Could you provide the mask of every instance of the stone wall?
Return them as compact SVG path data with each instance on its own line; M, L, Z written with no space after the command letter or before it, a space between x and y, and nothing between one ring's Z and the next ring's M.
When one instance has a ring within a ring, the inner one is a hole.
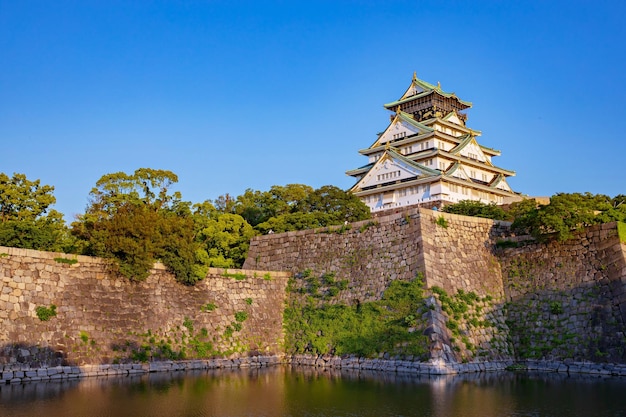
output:
M432 358L450 358L450 349L455 350L457 360L504 359L513 354L524 359L561 359L626 362L626 245L620 243L615 223L589 228L567 242L541 244L510 236L509 223L449 214L426 209L410 209L377 216L371 220L338 227L264 236L253 238L246 268L289 270L295 274L294 289L306 288L310 276L322 278L331 272L336 280L346 280L347 288L325 302L342 302L369 301L378 299L393 279L411 280L420 272L428 289L442 288L451 298L471 291L481 298L460 315L446 312L431 320ZM509 239L520 243L517 248L502 249L502 242ZM321 294L329 293L322 280Z
M112 277L102 259L12 248L0 247L0 363L20 362L51 366L124 362L134 359L143 360L157 357L165 359L206 356L211 354L252 353L270 354L282 352L282 313L288 274L284 272L211 269L206 279L193 286L185 286L176 282L162 265L157 264L146 281L135 283ZM40 320L36 311L39 306L49 308L56 305L56 316L47 321ZM60 262L60 258L76 259L74 264Z
M432 210L416 208L377 216L371 220L340 226L256 237L252 241L245 268L289 270L295 274L290 297L311 293L311 287L316 286L314 291L321 303L344 303L350 305L379 299L392 280L411 280L420 274L427 288L439 287L453 297L460 290L475 293L479 298L463 305L468 309L462 314L450 313L455 325L453 330L447 329L448 315L441 313L441 305L434 307L424 318L427 324L432 360L448 360L505 359L511 357L512 349L507 340L508 333L502 309L504 295L500 265L494 254L495 243L509 233L509 223L444 213Z
M432 210L420 210L421 229L422 233L421 238L424 255L424 272L426 279L427 287L439 286L452 294L460 289L467 291L472 291L481 296L489 295L499 300L503 295L502 284L502 276L498 260L494 253L495 243L510 234L510 223L506 222L437 212Z
M347 225L255 237L243 270L211 269L208 278L191 288L179 284L158 264L145 282L135 283L113 278L102 259L0 247L0 363L17 362L49 365L120 362L156 358L205 357L211 354L283 354L282 314L288 281L293 274L291 298L315 283L320 302L354 304L379 299L392 280L411 280L420 275L436 301L427 318L432 360L508 360L514 356L524 359L626 362L626 246L620 242L615 224L591 227L567 242L542 244L525 242L504 250L500 242L511 237L507 223L418 209L410 209ZM36 308L56 305L57 316L45 322L37 318ZM462 312L450 310L451 300L458 307L462 301L468 308ZM64 263L55 258L77 259L77 264Z
M312 276L318 278L331 273L336 281L347 280L347 289L342 291L333 298L333 302L345 302L350 304L356 301L370 301L379 299L392 280L409 280L415 278L417 272L423 270L423 253L421 241L421 231L418 211L410 210L405 213L386 216L375 219L352 223L347 225L278 234L270 234L253 238L244 268L281 270L290 271L296 275L296 287L305 285L305 278ZM322 287L320 291L328 291L327 287Z
M616 223L591 226L564 243L554 242L545 244L529 243L519 247L501 250L498 256L502 266L506 299L507 319L516 353L520 358L587 360L598 362L626 362L626 245L620 243Z
M402 211L351 224L311 230L266 235L253 238L244 268L286 270L298 275L307 270L317 276L333 272L335 279L347 279L349 291L339 295L335 300L348 301L369 301L378 299L392 280L412 280L419 273L423 274L427 287L438 286L452 292L461 289L475 291L482 295L502 296L502 281L498 263L493 253L493 243L508 232L509 223L449 214L425 209L409 209Z

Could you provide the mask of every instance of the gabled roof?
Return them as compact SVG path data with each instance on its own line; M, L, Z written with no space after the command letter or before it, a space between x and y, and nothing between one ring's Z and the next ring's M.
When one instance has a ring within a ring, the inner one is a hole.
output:
M430 133L436 130L423 124L417 121L409 114L398 110L396 114L393 119L384 132L379 135L377 139L370 147L370 149L384 144L383 140L393 126L399 123L404 125L408 127L410 131L416 130L418 134ZM388 139L384 142L389 142L389 137Z
M475 136L482 136L482 131L478 130L464 126L453 123L447 120L447 116L443 118L434 117L427 119L421 120L421 123L427 126L433 125L433 124L437 123L451 127L460 130L464 130L471 133Z
M480 156L486 160L483 162L490 166L493 166L488 157L483 153L485 150L493 152L496 151L489 148L486 148L480 145L472 134L466 134L462 139L460 143L452 149L448 151L450 154L459 155L463 149L469 146L473 145L481 155Z
M499 189L505 189L503 190L508 191L512 192L512 190L506 181L506 179L504 175L500 174L499 175L495 177L489 185L490 188ZM497 187L501 184L505 186L502 188Z
M346 171L346 174L350 176L355 176L360 174L365 173L371 169L374 165L376 163L370 163L363 166L350 170Z
M391 147L385 152L392 157L396 159L400 160L415 167L416 168L421 170L426 173L433 175L441 175L440 171L435 169L429 168L410 159L401 154L395 149L395 148Z
M393 147L388 147L379 160L375 162L369 170L365 173L362 176L353 187L349 190L354 192L364 188L379 186L391 182L413 179L416 177L427 177L440 176L442 172L427 167L412 160L400 154ZM375 173L384 170L382 169L390 163L395 166L394 170L398 167L403 172L401 177L395 177L394 181L381 182L374 178Z
M469 180L470 178L468 174L465 171L459 162L457 161L449 168L445 171L444 175L447 177L452 177L458 170L460 175L459 177L463 179Z
M432 94L433 92L447 98L453 98L457 100L462 104L468 107L472 106L471 102L461 100L453 93L448 93L443 91L439 83L437 86L424 81L417 78L416 74L414 73L412 81L410 85L402 96L398 100L384 105L384 107L388 109L393 108L401 104L414 99Z

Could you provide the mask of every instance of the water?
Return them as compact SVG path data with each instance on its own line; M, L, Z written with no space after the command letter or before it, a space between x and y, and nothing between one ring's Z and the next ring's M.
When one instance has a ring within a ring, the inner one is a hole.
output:
M132 416L136 417L209 416L320 416L423 416L427 417L550 416L561 417L626 416L626 378L570 377L558 374L537 375L502 373L435 377L365 372L333 372L275 367L264 369L186 373L160 373L135 377L89 378L78 381L48 382L0 386L0 417L36 416L41 417L107 417Z

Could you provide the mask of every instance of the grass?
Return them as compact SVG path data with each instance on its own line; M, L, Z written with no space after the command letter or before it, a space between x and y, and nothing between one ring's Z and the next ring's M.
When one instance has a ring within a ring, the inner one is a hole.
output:
M441 215L436 219L435 223L439 226L444 228L448 228L448 223L446 219L443 215Z
M233 278L237 280L244 280L248 277L245 274L241 273L229 273L227 269L225 269L223 275L224 276L229 278Z
M201 307L201 311L206 312L214 311L217 307L216 304L212 303L208 303L202 306Z
M55 262L64 264L73 265L79 262L77 261L79 260L75 259L65 258L59 257L54 258L54 260Z

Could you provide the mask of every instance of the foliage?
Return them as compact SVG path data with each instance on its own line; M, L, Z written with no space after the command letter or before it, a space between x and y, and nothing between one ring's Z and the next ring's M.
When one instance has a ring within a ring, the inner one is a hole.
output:
M446 228L448 227L448 223L446 218L444 216L440 215L435 221L436 224L441 227Z
M229 278L233 278L236 280L241 281L247 279L247 278L246 274L242 273L229 273L227 269L225 269L223 275L224 276Z
M131 175L121 172L104 175L90 192L90 204L85 212L72 225L72 233L86 242L84 252L88 254L112 259L116 271L131 280L142 280L146 278L155 261L161 260L182 284L192 284L206 276L207 270L199 258L199 245L195 240L194 222L189 208L190 204L181 201L180 193L169 193L169 187L178 180L176 175L169 171L140 168Z
M445 212L450 213L471 216L486 218L498 220L506 220L508 217L507 213L499 206L494 203L486 204L476 200L463 200L455 204L444 206L442 210Z
M575 231L590 225L614 221L622 221L626 219L626 207L624 203L624 196L620 195L612 199L604 195L594 195L590 193L559 193L552 196L548 205L538 205L531 199L513 206L515 218L512 227L514 231L531 235L539 240L545 240L549 238L555 238L560 241L564 241L572 237Z
M53 316L54 318L57 314L56 309L56 305L52 304L51 303L50 307L38 306L35 310L35 312L40 321L49 321Z
M621 242L626 244L626 223L622 222L618 222L617 227L618 231L618 235Z
M217 307L218 306L214 303L208 303L202 306L201 307L201 311L207 312L212 311L214 311Z
M293 301L285 310L284 316L286 329L287 347L291 353L333 354L356 354L361 356L372 357L383 352L423 356L426 352L427 338L418 331L410 331L410 327L422 325L417 318L424 305L421 279L416 279L411 282L393 281L380 301L370 302L349 306L343 304L327 305L318 305L313 297L308 297L302 301Z
M0 245L12 247L62 252L73 251L75 243L65 227L62 214L50 208L56 201L53 195L54 187L40 184L40 180L31 181L23 174L14 173L12 177L0 172Z
M248 317L248 314L245 312L243 311L239 311L235 313L235 320L240 323L245 321Z
M361 202L359 198L334 186L324 186L314 190L309 186L298 184L289 184L285 186L274 186L268 191L262 192L249 189L235 199L228 195L222 196L214 202L217 212L236 214L243 218L259 233L281 232L310 229L335 225L366 219L370 217L369 209Z
M552 301L549 305L550 313L556 315L562 314L564 311L562 306L560 302L556 301Z
M241 215L229 213L221 213L213 208L210 202L206 202L199 205L194 206L195 239L199 244L199 257L205 265L213 267L241 267L246 258L250 239L257 234L250 224Z
M53 259L55 262L60 263L71 265L78 263L78 260L76 259L65 258L59 257L57 257Z
M543 205L538 204L534 199L527 199L511 204L506 212L500 207L492 204L486 204L476 201L462 201L453 205L445 206L443 211L452 213L503 220L513 220L512 229L516 234L529 234L541 241L554 238L560 241L564 241L572 237L574 232L582 228L590 225L615 221L622 222L626 221L626 195L619 195L613 198L599 194L595 195L588 192L584 193L558 193L551 197L549 204Z
M189 333L192 334L194 329L194 325L192 320L188 317L185 317L183 321L183 326L188 329Z
M495 244L495 247L500 249L517 247L519 246L519 242L511 240L501 239L502 240L498 240Z
M14 173L13 177L8 177L5 173L0 173L0 222L5 222L9 220L32 220L43 216L56 201L52 193L55 187L47 185L41 185L39 180L32 181L28 180L24 174Z
M236 202L232 207L232 212L241 215L251 225L255 227L259 224L267 221L271 218L294 212L299 205L313 192L313 188L309 186L301 184L288 184L284 186L272 186L269 191L264 192L248 189L241 195L236 198Z

